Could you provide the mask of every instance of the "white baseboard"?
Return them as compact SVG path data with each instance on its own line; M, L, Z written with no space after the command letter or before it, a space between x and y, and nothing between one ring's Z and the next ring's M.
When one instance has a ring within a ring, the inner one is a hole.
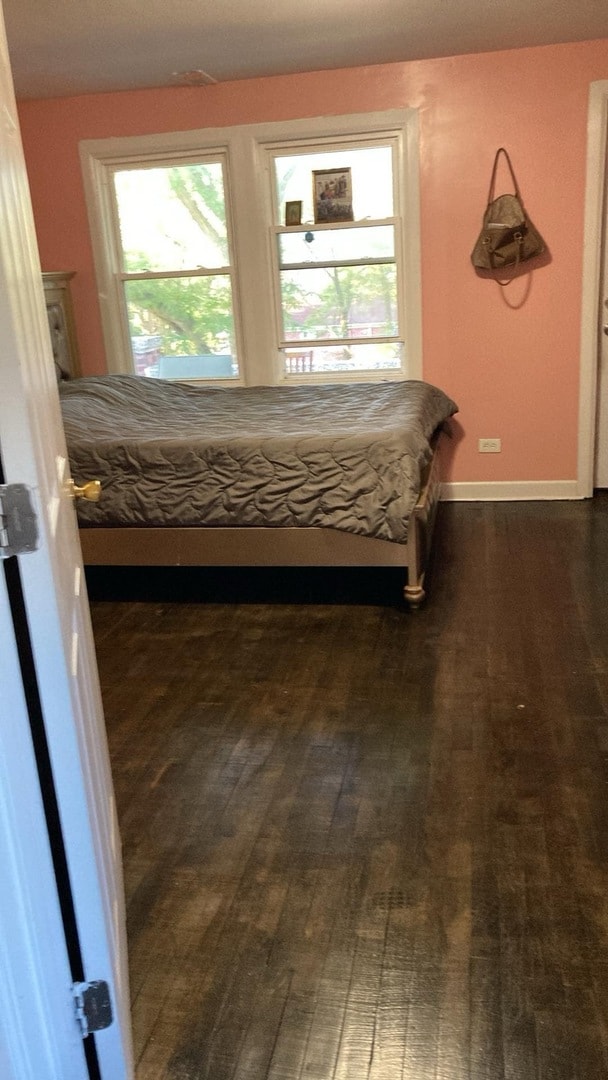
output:
M572 480L562 481L478 482L448 482L442 484L442 501L502 501L551 500L572 500L582 498L577 481Z

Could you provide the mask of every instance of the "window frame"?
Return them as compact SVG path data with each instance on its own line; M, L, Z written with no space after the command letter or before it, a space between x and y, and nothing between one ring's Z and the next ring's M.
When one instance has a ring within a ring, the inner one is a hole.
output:
M93 251L108 372L129 373L133 371L122 281L122 258L111 172L124 168L216 157L225 160L226 208L233 263L235 335L238 349L239 378L211 382L231 386L302 382L302 376L286 375L279 346L280 336L276 297L278 281L273 271L276 264L276 232L280 227L274 185L273 152L312 152L351 142L354 148L362 143L395 140L394 198L395 242L402 272L403 290L398 296L399 316L403 329L405 371L380 371L374 374L374 381L422 377L418 128L418 112L414 107L384 112L318 117L297 120L81 141L79 147ZM330 381L371 381L369 372L330 372ZM327 376L314 373L303 378L308 383L327 382Z
M393 230L394 252L392 259L373 259L369 257L314 263L320 267L331 265L358 266L377 265L382 261L395 266L397 286L403 281L405 289L397 288L396 303L398 325L404 333L387 337L370 337L364 340L370 345L403 341L404 361L407 355L405 301L406 282L401 208L400 159L399 135L383 131L365 137L358 133L338 139L333 134L320 140L318 132L312 141L298 140L297 147L291 139L284 145L270 144L263 146L267 155L270 185L272 190L270 236L270 253L275 319L275 334L279 357L278 377L289 383L300 382L370 381L405 378L404 370L355 370L351 372L340 372L335 369L311 374L286 373L284 361L285 350L303 350L317 345L364 344L363 339L352 337L337 340L328 338L311 341L307 339L289 341L283 334L283 314L280 279L282 270L290 267L282 264L279 255L279 235L307 231L313 233L372 228L387 226ZM343 151L373 148L391 146L393 214L389 217L376 219L358 219L329 223L303 223L295 227L281 224L281 210L276 197L274 158L331 151L339 156ZM308 264L292 264L297 268L307 268Z

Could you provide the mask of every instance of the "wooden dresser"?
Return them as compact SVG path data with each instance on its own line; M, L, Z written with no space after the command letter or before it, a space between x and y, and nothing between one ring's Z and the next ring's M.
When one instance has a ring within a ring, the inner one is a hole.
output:
M75 378L81 375L70 286L71 280L74 276L74 272L44 272L42 275L55 364L59 378Z

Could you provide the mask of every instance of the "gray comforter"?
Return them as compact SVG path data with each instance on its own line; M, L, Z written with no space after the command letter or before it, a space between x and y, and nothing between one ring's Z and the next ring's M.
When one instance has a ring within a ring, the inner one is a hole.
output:
M458 408L441 390L421 381L308 387L204 388L120 375L79 379L61 384L60 396L73 479L80 483L92 478L101 479L103 494L97 505L80 499L77 505L80 526L322 526L398 542L406 541L408 519L419 492L421 472L430 455L429 439L437 427Z

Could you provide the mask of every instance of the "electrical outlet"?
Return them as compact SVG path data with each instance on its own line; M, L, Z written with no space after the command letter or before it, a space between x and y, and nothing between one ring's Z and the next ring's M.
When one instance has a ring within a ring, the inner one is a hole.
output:
M480 453L501 453L501 438L480 438L478 442L478 449Z

